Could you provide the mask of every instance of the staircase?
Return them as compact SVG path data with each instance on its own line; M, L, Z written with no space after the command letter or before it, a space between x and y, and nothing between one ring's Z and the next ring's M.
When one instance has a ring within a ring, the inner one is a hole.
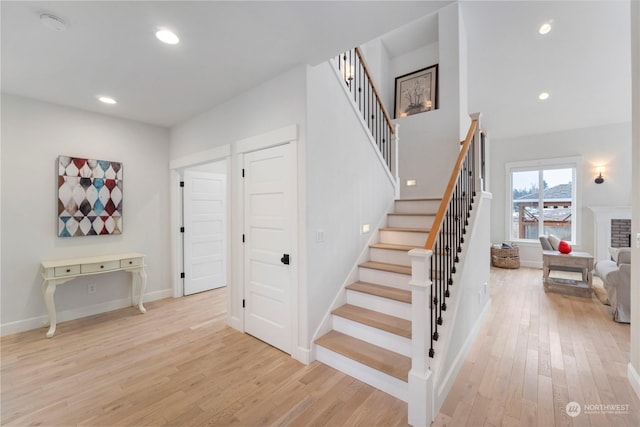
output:
M379 229L379 242L369 246L369 260L358 266L359 281L346 286L346 303L332 311L332 330L315 341L317 360L344 372L404 401L408 401L408 375L411 365L411 292L409 284L411 277L411 261L407 251L424 246L441 200L436 199L395 200L394 212L387 215L387 227Z

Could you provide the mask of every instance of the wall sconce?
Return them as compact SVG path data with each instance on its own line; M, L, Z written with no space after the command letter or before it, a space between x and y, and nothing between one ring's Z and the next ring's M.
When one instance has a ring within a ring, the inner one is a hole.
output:
M596 173L597 171L599 175L596 177L594 182L597 184L602 184L604 181L602 174L605 170L604 166L600 166L596 168Z

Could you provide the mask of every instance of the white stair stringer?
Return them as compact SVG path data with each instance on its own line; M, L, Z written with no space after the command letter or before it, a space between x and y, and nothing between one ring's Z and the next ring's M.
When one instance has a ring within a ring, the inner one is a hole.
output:
M357 306L407 320L411 320L411 306L410 304L399 301L353 290L347 289L347 303L353 305Z
M408 383L389 375L321 346L316 346L316 359L321 362L361 381L405 402L408 402Z
M339 316L333 314L333 328L334 330L377 346L394 352L409 357L411 356L411 340L401 336Z

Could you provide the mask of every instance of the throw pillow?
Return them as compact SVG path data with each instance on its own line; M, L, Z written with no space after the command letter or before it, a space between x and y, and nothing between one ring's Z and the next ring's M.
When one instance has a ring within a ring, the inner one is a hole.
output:
M572 249L570 244L563 240L559 243L558 247L558 251L563 254L567 254L571 253Z
M556 236L552 234L551 233L548 237L548 240L551 245L553 248L553 250L558 250L560 239Z

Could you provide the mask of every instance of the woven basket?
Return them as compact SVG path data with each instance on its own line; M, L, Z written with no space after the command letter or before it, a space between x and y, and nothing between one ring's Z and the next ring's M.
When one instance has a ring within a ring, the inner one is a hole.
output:
M491 255L492 265L495 267L510 269L516 269L520 267L519 252L519 247L516 245L512 245L512 248L504 248L497 246L491 246Z

